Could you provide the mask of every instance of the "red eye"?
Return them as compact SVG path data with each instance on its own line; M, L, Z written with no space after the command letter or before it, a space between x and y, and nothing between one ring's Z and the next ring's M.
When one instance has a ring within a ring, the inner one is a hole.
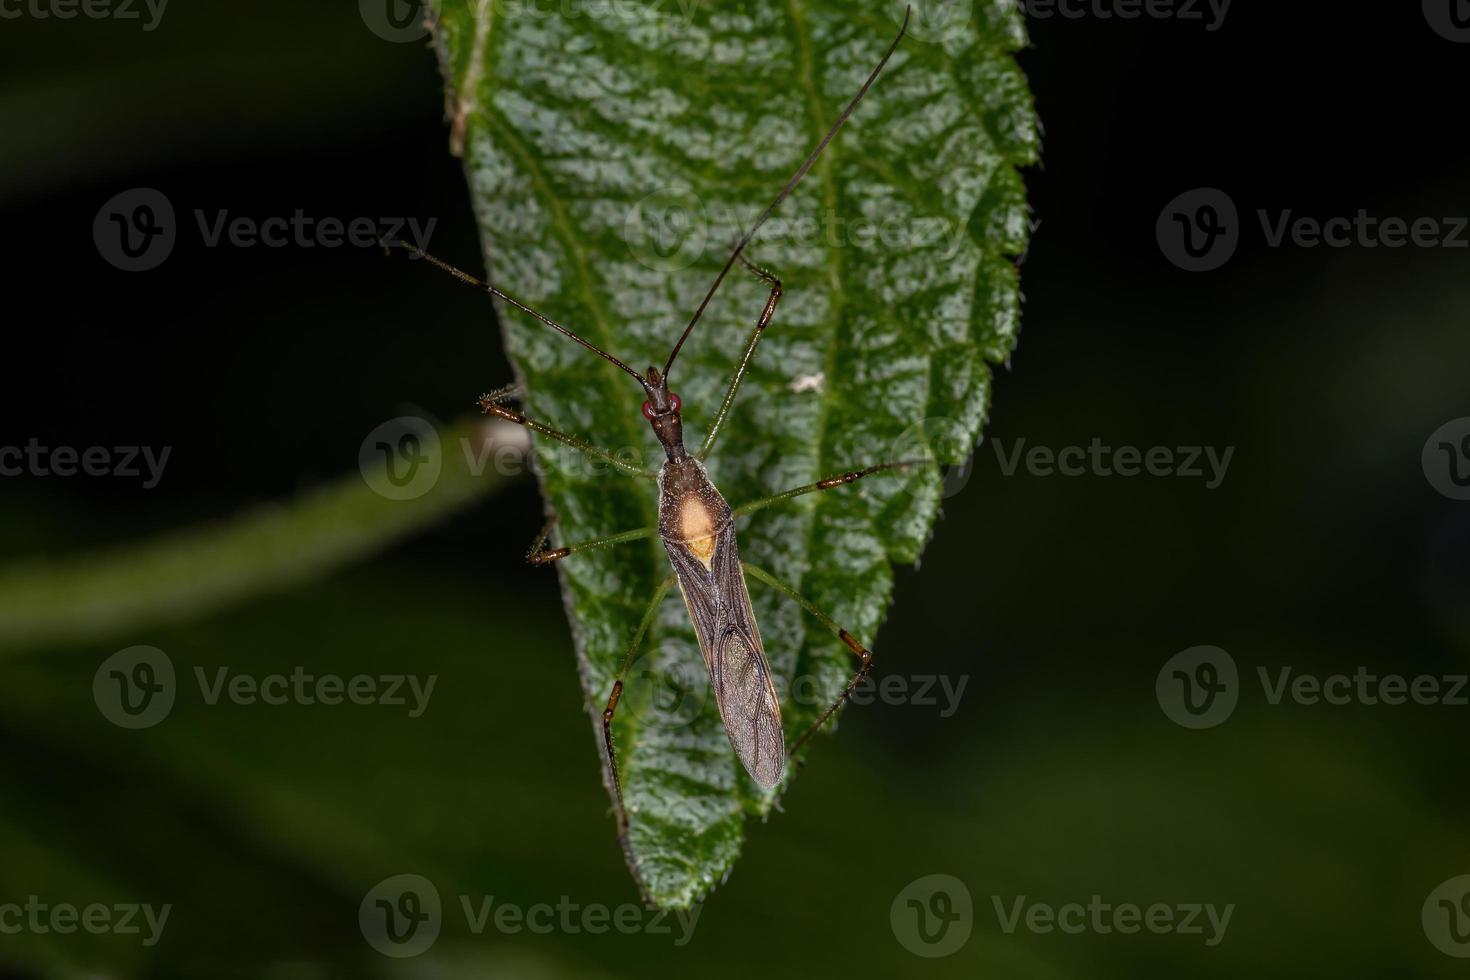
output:
M653 417L653 411L650 402L646 401L642 405L641 411L646 420L652 421Z
M677 394L671 394L670 396L671 410L678 413L681 409L682 404L681 400Z

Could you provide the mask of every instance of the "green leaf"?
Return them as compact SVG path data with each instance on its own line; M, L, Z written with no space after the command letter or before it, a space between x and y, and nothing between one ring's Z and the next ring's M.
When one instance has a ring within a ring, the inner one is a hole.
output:
M739 233L768 203L855 92L899 27L904 7L865 0L699 4L670 2L555 5L443 1L435 41L448 84L453 148L462 151L490 272L496 284L640 369L662 361ZM804 183L756 238L748 255L783 279L786 293L708 467L732 506L870 463L934 453L948 464L965 460L980 437L993 365L1005 361L1017 337L1019 299L1014 259L1025 247L1029 225L1018 168L1037 158L1037 133L1027 86L1011 55L1025 40L1013 3L922 6L889 68ZM618 714L615 733L631 825L626 855L647 897L661 905L688 906L728 874L742 841L742 819L774 805L739 766L708 695L702 660L681 602L671 596L661 607ZM916 562L933 527L942 494L937 473L871 479L758 512L741 523L742 556L792 584L870 647L887 608L895 562ZM501 308L506 346L526 386L528 415L656 467L663 456L638 410L643 395L632 379L533 321ZM557 565L600 757L600 713L640 616L670 566L656 538L576 556ZM839 694L855 666L840 642L790 602L752 581L751 593L783 704L788 744L800 736ZM653 484L598 468L546 439L537 441L543 489L565 544L653 524ZM761 283L741 272L725 284L673 370L673 388L683 397L687 440L698 447L767 294ZM878 672L904 662L876 644Z
M197 619L259 596L303 586L377 552L483 499L506 483L495 467L471 463L490 458L491 426L479 419L457 424L423 446L433 459L433 479L404 495L362 468L304 493L295 500L258 507L227 520L177 531L100 553L19 562L0 567L0 654L88 641ZM498 431L521 435L506 423L494 423Z

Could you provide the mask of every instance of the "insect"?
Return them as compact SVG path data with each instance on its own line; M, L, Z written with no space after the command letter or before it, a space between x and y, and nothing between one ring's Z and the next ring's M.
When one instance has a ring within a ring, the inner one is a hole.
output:
M526 557L532 565L548 565L591 550L659 536L674 570L657 588L617 674L602 716L603 739L616 800L620 838L626 842L628 823L613 737L613 724L626 677L662 600L677 582L696 632L712 693L731 744L748 774L763 788L775 787L785 777L788 759L831 718L872 669L872 653L800 593L771 574L740 559L734 519L807 494L844 487L869 476L929 464L929 459L886 462L855 469L732 508L709 478L704 464L732 407L764 331L771 322L783 294L782 282L743 255L756 232L800 183L876 81L907 32L908 12L901 28L854 97L774 199L738 241L660 368L652 365L642 375L616 357L497 288L400 241L384 243L411 252L466 283L505 302L616 366L639 383L646 396L641 410L667 456L657 471L645 470L506 405L515 392L508 388L479 398L482 411L589 454L622 471L656 481L658 497L657 525L553 548L549 546L551 523L539 534ZM857 661L857 669L837 699L788 751L779 700L747 589L747 575L793 599L845 645ZM683 403L670 386L670 375L681 350L736 262L767 285L770 291L701 448L692 454L683 443Z

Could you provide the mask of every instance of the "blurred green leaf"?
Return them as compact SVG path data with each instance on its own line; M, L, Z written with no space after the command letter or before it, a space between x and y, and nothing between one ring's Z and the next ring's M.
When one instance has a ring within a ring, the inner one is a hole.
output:
M740 230L768 203L860 85L903 20L904 6L846 1L722 4L620 3L565 7L447 0L439 5L436 42L450 91L451 145L462 152L494 282L634 365L661 363ZM1018 167L1036 160L1038 141L1028 88L1011 55L1025 40L1018 11L1000 0L974 5L922 4L891 66L807 180L757 237L748 254L783 279L787 292L710 462L711 476L733 505L862 465L932 450L947 463L961 463L981 436L992 365L1004 361L1016 340L1019 300L1015 264L1030 230ZM663 905L689 905L730 871L742 838L742 818L773 806L739 765L708 697L701 658L682 605L671 597L661 608L614 727L631 821L629 864L648 897ZM757 513L740 529L743 556L789 581L870 646L892 593L892 562L916 562L937 515L941 484L933 474L873 480ZM528 386L528 413L654 467L663 457L638 411L643 394L628 376L518 314L504 317L507 348ZM601 710L634 629L669 563L654 539L587 554L558 565L599 754ZM788 602L753 582L753 599L783 703L788 742L800 736L841 690L854 666L842 645ZM568 544L653 524L653 485L600 470L544 439L538 443L544 493ZM674 370L690 443L698 446L766 295L761 283L738 274L722 290Z
M335 482L313 489L290 503L265 505L224 522L189 529L104 553L28 561L0 568L0 653L86 641L150 627L193 620L253 597L304 585L376 552L472 504L504 484L505 479L490 462L490 427L478 419L448 429L423 451L437 457L434 480L409 489L413 496L398 492L366 464Z

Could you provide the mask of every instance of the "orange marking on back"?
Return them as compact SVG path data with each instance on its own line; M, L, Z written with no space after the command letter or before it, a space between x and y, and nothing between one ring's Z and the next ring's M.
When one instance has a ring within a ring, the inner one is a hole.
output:
M713 520L707 507L699 497L691 495L682 502L679 519L680 533L687 548L708 568L716 547L716 534Z

